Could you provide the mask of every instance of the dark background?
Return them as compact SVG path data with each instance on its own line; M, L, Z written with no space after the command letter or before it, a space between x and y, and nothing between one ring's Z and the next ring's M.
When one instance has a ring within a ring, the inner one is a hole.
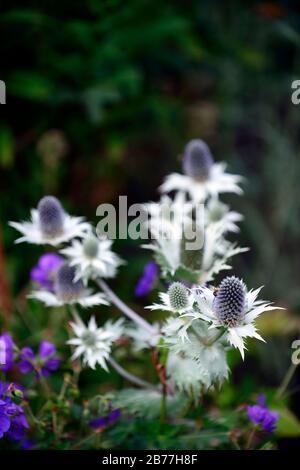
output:
M300 13L297 1L196 1L88 0L84 2L65 0L15 2L2 0L0 22L1 78L7 85L7 104L1 107L0 134L0 305L4 322L11 322L17 304L23 297L31 268L36 262L40 253L36 247L13 244L15 233L7 225L8 220L26 219L30 210L44 194L55 194L73 214L86 216L96 223L95 208L103 202L116 203L120 194L128 194L130 203L158 199L157 187L165 175L180 168L180 155L185 144L191 138L200 137L208 142L216 159L227 161L231 172L242 174L246 179L244 197L228 196L222 198L245 215L239 239L241 245L251 247L251 251L233 261L234 272L254 287L265 284L264 296L287 308L287 312L267 315L261 326L268 338L268 344L256 347L256 355L248 358L246 379L244 365L234 373L233 381L246 380L272 386L278 385L290 360L290 344L299 332L300 286L299 241L300 189L300 108L291 103L291 82L300 78ZM149 256L136 242L116 242L116 249L128 262L115 283L118 293L142 311L143 301L134 300L134 286ZM291 406L297 411L296 398Z

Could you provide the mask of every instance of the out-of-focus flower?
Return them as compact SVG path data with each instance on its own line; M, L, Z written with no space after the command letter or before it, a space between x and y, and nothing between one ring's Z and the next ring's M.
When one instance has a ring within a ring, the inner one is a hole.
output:
M243 216L239 213L235 211L230 211L229 206L223 203L217 198L211 198L207 205L207 209L205 212L206 224L219 224L222 228L223 233L230 232L239 232L239 228L237 223L243 220Z
M56 357L56 350L55 346L51 343L46 341L42 341L39 346L38 354L36 358L33 350L29 347L25 347L21 349L20 354L20 360L18 364L19 370L24 374L35 370L38 376L48 377L51 372L55 371L59 368L61 360Z
M14 359L14 345L13 340L10 334L8 333L3 333L0 337L0 345L1 349L0 354L0 369L4 372L6 372L12 368Z
M94 317L91 317L87 327L83 322L77 314L75 317L75 321L70 323L76 337L69 340L67 343L75 347L75 351L72 357L73 361L82 355L84 365L87 365L94 370L97 363L104 369L108 371L106 362L109 358L113 344L123 333L123 319L120 319L113 324L110 320L105 323L103 327L98 327Z
M111 278L115 277L118 267L124 262L111 249L112 241L105 238L97 238L94 234L90 233L84 237L82 241L74 240L71 246L61 250L62 254L66 255L69 259L70 266L75 266L76 272L75 281L82 280L86 285L90 278L94 279L98 277L107 278Z
M91 290L84 287L83 282L79 280L75 281L76 272L74 267L69 266L66 262L58 268L55 279L53 292L43 289L33 291L29 296L29 297L43 302L46 306L53 307L59 307L68 304L78 304L86 308L101 304L108 305L108 302L105 297L104 294L100 293L93 294Z
M15 390L19 390L19 388L13 384L7 384L0 381L0 439L5 435L13 440L18 441L24 438L25 430L29 428L29 426L22 406L15 404L13 400L13 394Z
M20 222L10 222L9 225L19 231L23 236L16 240L16 243L26 242L34 244L48 244L54 246L56 246L68 241L76 237L82 237L86 232L90 230L90 225L81 217L73 217L66 213L62 207L58 199L52 196L45 196L40 200L36 209L31 210L31 221L19 223Z
M184 174L174 173L168 176L160 188L161 192L166 193L173 191L182 191L189 194L194 203L199 203L205 201L208 196L216 196L220 193L232 192L238 194L243 194L239 184L242 180L241 176L226 173L226 165L223 163L214 163L211 153L207 145L201 139L196 139L189 142L185 148L183 158L183 170Z
M37 144L37 151L43 158L44 162L46 166L51 168L56 166L60 158L66 154L68 150L68 144L66 140L65 135L60 130L54 129L50 129L41 136Z
M194 299L190 292L182 283L178 282L173 282L170 286L167 293L158 293L162 303L158 304L156 303L152 305L145 307L151 310L160 310L167 311L180 314L180 315L189 312L193 308Z
M197 278L201 280L201 284L211 281L220 271L231 269L228 260L239 253L247 251L247 248L241 248L225 239L225 233L238 227L233 223L237 220L235 216L221 219L213 223L209 219L207 210L198 210L194 221L191 216L192 206L186 202L185 196L179 192L173 201L168 197L161 198L161 204L146 204L150 215L150 220L147 224L154 242L143 247L151 250L155 253L156 260L162 269L163 274L169 274L174 275L178 269L183 268L197 272Z
M64 260L63 258L55 253L47 253L42 255L39 260L37 264L31 271L31 277L32 281L36 282L39 286L53 292L55 278L58 268L63 264Z
M99 417L94 419L89 422L89 426L94 429L102 428L103 427L114 424L121 416L121 410L117 409L113 410L106 416Z
M151 349L156 347L159 342L161 337L160 328L160 323L152 323L153 333L138 325L130 324L126 329L126 335L133 340L133 349L136 351L140 351L144 349Z
M239 350L243 359L245 346L244 341L245 337L252 337L264 341L262 337L257 332L254 322L259 315L266 311L274 310L279 308L266 301L256 300L261 288L248 291L243 281L234 276L227 276L221 283L215 296L214 291L207 287L201 287L193 291L194 298L196 302L196 308L192 312L188 312L185 316L193 318L195 320L199 319L207 321L211 324L211 328L225 328L226 338L230 344Z
M273 432L276 428L277 422L279 418L279 413L275 411L269 410L267 406L266 407L265 397L260 396L258 400L258 404L249 406L247 408L247 413L248 417L253 423L261 426L263 430L269 432Z
M138 297L143 297L145 296L152 290L158 275L158 271L157 264L153 261L151 261L146 264L144 268L142 277L139 279L135 288L135 295Z

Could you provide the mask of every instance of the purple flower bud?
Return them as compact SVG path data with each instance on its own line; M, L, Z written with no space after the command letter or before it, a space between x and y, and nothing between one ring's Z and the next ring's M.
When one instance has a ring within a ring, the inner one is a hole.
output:
M153 287L158 275L158 271L156 263L152 261L150 261L145 265L142 277L139 280L135 288L135 293L136 297L143 297L147 295L153 288Z
M54 282L57 271L64 261L64 259L60 256L55 253L47 253L42 255L39 260L37 265L32 269L31 273L31 277L32 281L36 282L39 286L46 289L50 291L54 291Z

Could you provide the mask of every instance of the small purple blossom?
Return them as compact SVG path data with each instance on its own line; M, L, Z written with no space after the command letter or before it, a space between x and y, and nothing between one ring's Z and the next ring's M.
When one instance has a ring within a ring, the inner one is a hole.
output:
M19 441L25 438L25 430L29 428L29 426L25 415L22 406L15 404L13 400L14 391L20 391L19 387L13 384L7 384L0 381L0 439L5 435L11 439L15 441Z
M94 419L89 422L89 426L95 429L113 424L119 419L121 415L121 411L119 409L115 409L110 412L107 416L99 417Z
M279 414L275 411L269 410L266 404L266 399L264 395L259 395L257 402L258 404L247 407L247 411L248 417L253 423L261 426L263 430L268 432L272 432L276 429L276 425L279 418Z
M31 280L37 283L41 287L46 289L52 292L54 288L54 282L56 273L58 269L65 260L60 256L55 253L46 253L40 257L38 263L31 271Z
M153 261L151 261L146 264L144 268L142 277L139 279L135 288L135 293L136 297L142 297L147 295L153 288L153 287L158 275L158 269L156 263Z
M13 365L14 355L14 344L11 335L8 333L3 333L0 337L0 341L2 346L4 350L1 350L0 353L1 357L0 368L3 372L6 372L11 369Z
M29 347L25 347L21 349L20 356L20 360L18 364L19 369L21 373L26 374L34 370L34 366L36 363L36 366L39 371L37 374L39 376L48 377L50 373L55 371L59 368L60 364L60 360L55 356L56 350L55 346L51 343L43 340L40 344L37 357L36 358L33 350Z

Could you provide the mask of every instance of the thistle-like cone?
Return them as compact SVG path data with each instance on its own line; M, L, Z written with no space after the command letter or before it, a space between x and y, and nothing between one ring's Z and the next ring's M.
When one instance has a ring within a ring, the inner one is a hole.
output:
M39 222L41 231L47 236L54 237L59 235L63 232L64 220L64 211L58 199L52 196L44 196L39 202L37 208L39 216Z
M245 308L246 290L245 284L238 278L234 276L227 276L221 283L216 297L214 303L214 307L219 319L224 326L229 327L234 327L238 325L242 319L244 315Z
M97 238L92 235L90 236L88 236L83 242L83 247L84 253L87 257L92 258L96 258L98 253L99 247L99 243L97 239Z
M209 148L205 142L200 139L194 139L189 142L186 146L184 150L183 161L182 165L183 167L183 171L186 175L198 180L201 181L205 180L209 177L210 171L214 161L211 153Z
M83 291L84 287L83 282L79 281L74 282L75 274L75 269L64 262L60 267L57 272L55 283L55 292L58 298L63 301L67 302L78 299Z
M188 293L187 289L182 283L178 282L175 282L169 287L168 292L169 297L171 306L174 311L178 311L187 307L188 305Z

